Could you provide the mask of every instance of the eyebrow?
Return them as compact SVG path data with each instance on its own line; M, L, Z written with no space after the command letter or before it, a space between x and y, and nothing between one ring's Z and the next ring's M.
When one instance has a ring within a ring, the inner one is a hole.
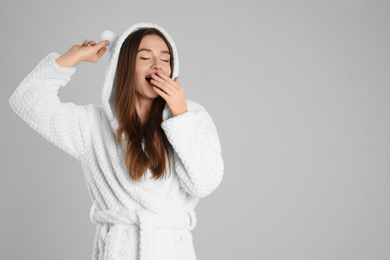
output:
M143 48L139 50L138 49L137 53L143 51L153 52L151 50L146 48ZM168 51L160 51L161 53L165 53L170 55L170 52Z

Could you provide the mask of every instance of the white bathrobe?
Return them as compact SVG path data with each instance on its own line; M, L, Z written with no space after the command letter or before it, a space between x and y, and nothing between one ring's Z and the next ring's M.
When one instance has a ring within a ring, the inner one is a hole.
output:
M147 178L137 183L130 178L124 159L124 140L120 146L115 141L118 125L113 109L115 93L113 86L118 58L122 43L131 32L141 27L153 27L159 29L169 41L173 49L174 67L172 79L179 75L179 61L175 44L164 28L152 23L137 23L127 29L120 37L108 30L102 33L101 40L110 40L106 53L111 59L107 66L104 85L102 91L102 105L76 105L70 102L62 103L58 96L59 88L67 85L77 67L61 67L54 61L61 55L56 52L49 53L21 83L11 96L9 101L14 112L36 131L49 141L81 162L92 204L90 215L91 220L96 226L92 260L139 260L192 260L196 259L191 230L195 227L197 221L194 210L199 199L212 193L219 185L223 177L224 167L219 139L215 125L209 114L202 105L186 99L188 112L172 117L169 107L165 105L161 126L174 150L171 159L172 171L165 177L158 180L150 179L153 175L148 168Z

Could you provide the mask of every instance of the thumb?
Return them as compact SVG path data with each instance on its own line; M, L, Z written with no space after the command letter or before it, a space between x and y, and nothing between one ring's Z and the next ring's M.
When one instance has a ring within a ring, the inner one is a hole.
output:
M99 49L97 53L98 54L98 58L100 59L106 51L107 50L104 46L103 48Z
M97 50L97 53L99 58L100 60L100 58L106 51L107 50L105 46L106 46L110 43L108 41L104 40L100 42L96 45L95 46Z
M97 48L100 49L108 45L109 43L109 41L105 40L100 41L102 42L98 42L100 43L95 46L99 47Z

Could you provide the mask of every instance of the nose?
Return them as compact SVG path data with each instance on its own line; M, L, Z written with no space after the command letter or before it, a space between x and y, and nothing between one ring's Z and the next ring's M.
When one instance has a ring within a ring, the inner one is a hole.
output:
M159 59L153 59L153 61L151 65L151 69L155 69L160 70L162 69L162 67L160 63Z
M161 67L157 65L154 65L151 67L152 69L161 70Z

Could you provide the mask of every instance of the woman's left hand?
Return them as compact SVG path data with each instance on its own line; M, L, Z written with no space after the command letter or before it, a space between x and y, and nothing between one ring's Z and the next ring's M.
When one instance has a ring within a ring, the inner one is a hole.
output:
M185 94L182 87L180 86L178 80L178 76L173 80L169 77L160 72L157 72L157 75L152 74L151 83L157 87L153 87L153 90L159 94L163 98L164 98L170 110L173 117L179 115L188 111L185 98Z

